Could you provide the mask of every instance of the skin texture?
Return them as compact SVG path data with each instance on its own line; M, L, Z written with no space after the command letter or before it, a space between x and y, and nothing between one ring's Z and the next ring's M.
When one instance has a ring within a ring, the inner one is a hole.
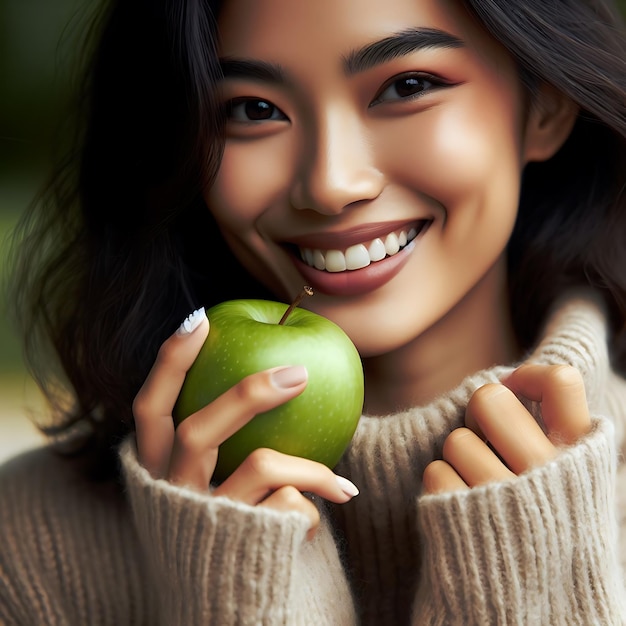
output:
M461 381L468 374L496 362L509 361L517 354L506 305L504 251L515 221L521 172L527 160L549 157L565 137L550 135L537 106L531 110L511 60L454 2L402 0L389 5L378 2L307 2L236 0L227 3L219 21L222 57L260 61L281 67L285 79L281 84L255 78L229 77L224 83L223 99L262 99L275 107L274 119L249 123L240 104L230 120L222 166L206 200L230 245L248 270L284 300L290 301L307 281L281 244L310 236L322 247L344 247L329 236L342 232L347 236L372 224L433 220L428 231L420 237L399 274L382 286L358 296L326 295L319 290L306 306L338 323L351 337L366 360L366 410L372 414L382 414L428 400ZM343 60L353 51L409 28L438 28L464 41L464 47L422 49L346 77ZM409 73L421 80L426 74L438 77L415 99L399 99L393 80ZM570 125L558 126L566 136Z
M318 288L306 306L338 323L353 340L364 360L367 413L384 414L431 400L477 370L517 358L506 297L505 251L516 217L521 172L527 162L549 158L567 138L577 112L571 103L546 85L540 87L538 100L530 103L508 54L484 33L457 3L446 0L305 0L229 0L220 16L221 54L227 72L221 95L230 112L223 162L206 200L227 242L246 268L283 300L291 300L307 282ZM568 367L525 366L500 385L489 385L477 391L467 408L467 427L450 433L442 459L427 467L423 485L428 492L465 489L493 480L505 480L555 457L557 444L570 443L588 431L590 423L580 376ZM210 483L220 443L255 415L302 392L307 380L292 376L288 387L277 384L270 371L253 375L174 429L170 414L186 373L210 329L205 321L189 335L175 335L165 343L134 405L140 459L153 475L204 490ZM212 493L310 516L312 535L320 519L303 490L342 503L355 494L328 469L309 461L260 449ZM376 266L329 278L301 265L290 252L293 243L324 250L341 249L425 220L428 225L406 251ZM346 63L358 51L409 29L438 29L454 44L415 48L365 64ZM542 402L547 415L545 435L515 394Z

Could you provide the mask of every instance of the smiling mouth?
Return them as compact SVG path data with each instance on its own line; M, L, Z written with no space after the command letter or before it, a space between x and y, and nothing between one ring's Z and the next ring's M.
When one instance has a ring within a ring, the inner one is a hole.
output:
M397 254L427 229L432 220L422 220L409 228L395 230L383 237L379 237L350 246L345 249L331 249L325 250L302 247L298 246L299 255L303 262L315 269L332 273L362 269Z

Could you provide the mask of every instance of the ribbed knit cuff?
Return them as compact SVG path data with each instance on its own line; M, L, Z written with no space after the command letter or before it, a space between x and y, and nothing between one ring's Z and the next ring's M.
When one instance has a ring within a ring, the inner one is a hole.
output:
M308 518L298 513L285 513L238 503L224 497L214 497L171 485L165 480L155 480L138 464L134 439L130 438L122 445L120 453L137 532L154 575L164 613L163 623L172 626L195 624L239 624L289 624L293 561L304 540L308 527Z
M473 624L602 624L613 625L625 623L623 582L618 562L615 504L615 458L613 426L607 419L595 419L592 432L577 444L564 450L553 462L528 472L510 482L494 483L465 492L425 496L420 499L419 521L425 549L421 591L416 608L416 623Z

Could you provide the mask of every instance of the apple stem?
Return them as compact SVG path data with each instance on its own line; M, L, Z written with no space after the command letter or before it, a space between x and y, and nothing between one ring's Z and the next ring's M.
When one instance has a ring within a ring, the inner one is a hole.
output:
M278 324L283 325L289 316L292 312L299 304L304 297L305 296L311 296L315 293L312 288L308 286L304 286L302 290L295 299L285 312L282 317Z

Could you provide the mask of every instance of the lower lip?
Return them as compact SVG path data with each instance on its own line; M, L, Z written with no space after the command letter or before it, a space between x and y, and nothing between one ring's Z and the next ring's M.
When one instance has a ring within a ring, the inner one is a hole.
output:
M308 265L299 259L295 258L298 270L313 289L331 296L358 296L375 290L384 285L397 275L408 261L415 246L415 240L395 255L358 270L349 270L335 273L318 270Z

